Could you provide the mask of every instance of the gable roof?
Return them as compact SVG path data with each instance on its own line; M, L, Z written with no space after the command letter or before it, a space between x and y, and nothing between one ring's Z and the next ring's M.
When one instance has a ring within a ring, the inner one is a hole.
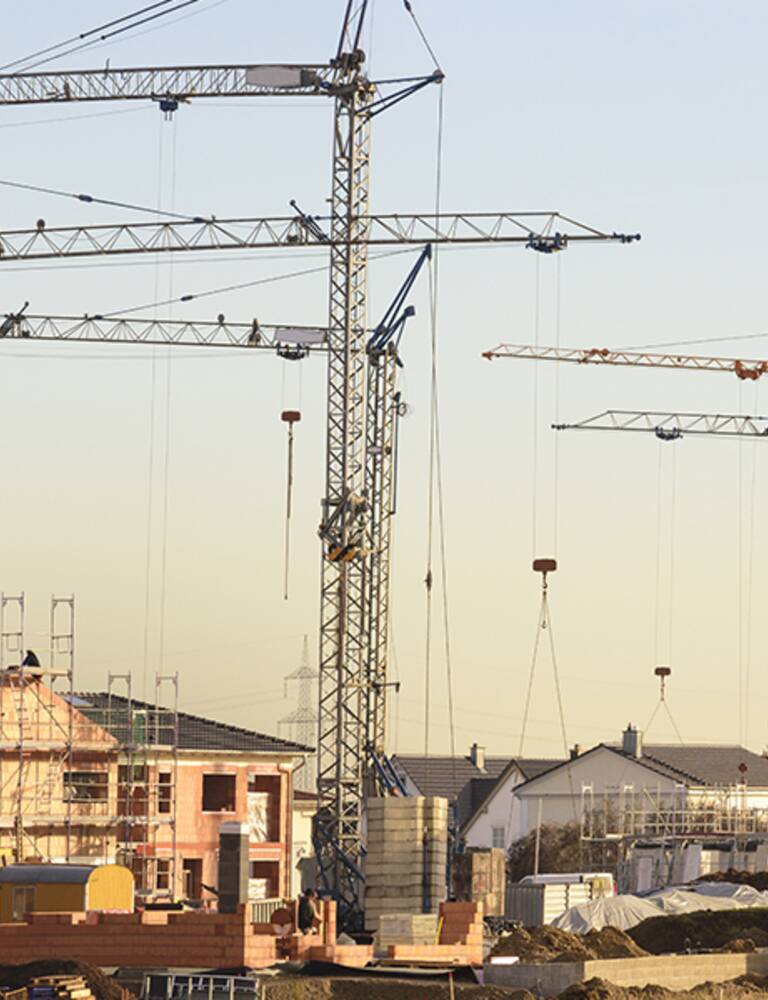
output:
M573 760L564 761L530 778L519 787L523 788L541 777L569 764L575 764L591 754L601 749L607 750L654 773L687 786L698 787L722 787L745 782L748 787L768 788L768 759L737 745L691 744L644 744L641 757L637 758L625 753L618 744L600 743ZM748 768L743 774L739 769L739 764L745 764Z
M762 756L737 745L675 744L649 744L644 747L642 760L663 767L680 776L691 785L730 785L743 782L749 787L768 787L768 758ZM738 769L743 763L748 769L743 773Z
M408 776L418 788L421 794L428 797L439 796L445 797L451 801L455 800L467 783L474 778L497 778L509 763L510 757L497 757L485 756L485 770L478 769L468 756L434 755L402 755L398 754L393 756L392 761L398 771Z
M469 804L470 810L474 811L488 798L501 775L515 764L527 781L562 761L551 759L486 756L483 771L476 767L469 756L433 755L397 755L391 759L398 771L407 775L424 796L443 796L452 801L460 797ZM469 782L473 782L471 788L465 788Z
M471 809L459 809L458 820L462 834L467 831L477 816L483 812L500 789L504 786L511 771L515 768L522 775L523 781L519 784L524 784L564 763L564 761L555 759L527 758L511 758L496 779L484 782L482 788L478 785L478 792L482 790L482 794L472 796ZM459 801L460 805L467 789L460 796ZM470 784L474 785L479 779L472 779Z
M178 716L178 749L278 753L312 753L315 749L295 742L179 711ZM121 742L128 742L128 698L104 692L86 692L74 695L72 702L78 711L107 730ZM134 736L138 735L136 726L147 725L154 730L153 739L146 741L159 746L173 746L174 713L162 706L157 712L156 706L132 698L133 709L140 713L134 721Z

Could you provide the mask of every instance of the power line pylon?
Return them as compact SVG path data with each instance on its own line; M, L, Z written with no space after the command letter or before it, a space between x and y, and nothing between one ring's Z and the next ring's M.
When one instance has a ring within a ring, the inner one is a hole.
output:
M316 747L318 727L317 696L317 680L319 673L310 666L308 638L305 634L300 665L297 669L285 677L286 692L292 683L296 684L297 697L295 709L279 720L278 725L284 728L288 739L306 746ZM316 786L316 760L309 759L294 781L294 788L305 791L313 791Z

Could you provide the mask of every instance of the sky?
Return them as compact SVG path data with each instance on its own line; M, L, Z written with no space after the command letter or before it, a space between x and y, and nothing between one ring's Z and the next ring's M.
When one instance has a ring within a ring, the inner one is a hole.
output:
M549 425L613 409L760 414L765 389L727 375L482 360L481 353L500 342L622 347L671 344L674 350L751 358L765 355L763 243L768 142L760 114L768 76L763 50L768 10L759 2L548 2L413 0L413 7L445 73L440 201L444 212L557 210L600 229L643 233L640 244L575 246L549 257L518 247L447 249L438 255L437 337L444 501L451 716L441 583L435 586L428 728L424 726L430 369L428 281L421 280L411 297L418 313L404 336L402 384L410 414L403 420L394 562L392 676L402 683L390 706L390 751L464 752L475 740L497 754L518 753L542 590L531 558L557 557L548 593L567 744L617 739L630 721L656 741L741 742L762 751L768 621L759 611L767 583L763 444L697 437L666 445L650 435L553 432ZM319 512L324 460L324 362L316 357L296 365L268 355L119 345L3 343L0 348L3 491L0 501L0 591L26 594L28 646L46 650L49 595L75 593L77 608L76 686L104 690L108 673L133 672L134 694L152 693L155 673L178 673L182 708L271 733L296 702L282 681L300 662L304 634L315 664L319 598ZM151 102L0 108L4 179L192 214L285 215L290 198L321 214L330 190L331 106L324 99L194 100L167 123ZM322 324L327 314L327 275L317 273L153 308L152 303L321 266L326 259L305 249L0 264L0 314L29 303L34 314L76 315L149 306L144 316ZM326 61L334 51L344 2L204 0L188 16L50 63L50 68ZM436 203L438 94L432 86L374 120L372 206L376 212L430 212ZM128 12L126 0L39 2L4 11L3 60L19 58ZM400 0L375 0L365 42L372 78L430 73L433 64ZM123 220L126 211L0 187L0 229ZM523 752L557 757L565 746L547 637L537 659ZM286 437L279 412L298 407L289 601L282 596ZM371 262L370 320L382 314L413 258L406 254ZM671 665L667 713L658 712L658 664Z

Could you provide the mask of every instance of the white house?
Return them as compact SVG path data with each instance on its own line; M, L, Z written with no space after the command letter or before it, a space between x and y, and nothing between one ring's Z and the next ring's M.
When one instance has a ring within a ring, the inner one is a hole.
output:
M474 742L466 756L434 755L396 755L392 761L404 783L408 794L446 797L454 806L460 834L468 847L506 847L526 830L521 828L520 803L511 793L514 788L562 762L558 759L537 759L488 756L482 746Z
M519 801L518 828L529 831L539 824L576 822L582 825L587 836L652 836L694 834L724 835L730 833L768 832L768 759L739 746L676 744L643 744L642 734L631 725L624 731L621 745L600 744L516 786L513 792Z

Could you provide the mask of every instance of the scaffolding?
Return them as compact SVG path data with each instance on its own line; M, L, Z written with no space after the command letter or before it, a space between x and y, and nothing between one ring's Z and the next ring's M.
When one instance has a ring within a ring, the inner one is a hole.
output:
M179 726L178 715L178 674L155 675L154 704L134 699L131 673L110 674L101 724L118 739L119 751L117 777L116 860L131 869L134 875L137 896L144 899L174 899L177 894L177 797ZM164 692L170 690L169 708L162 705Z
M605 787L597 793L592 784L582 784L581 796L580 836L585 863L607 870L613 870L621 887L634 891L637 877L633 860L641 855L653 855L653 872L650 879L652 885L663 885L675 880L675 868L687 847L693 844L727 847L726 853L754 850L755 845L768 842L768 808L750 805L748 785L735 783L693 791L680 781L671 786L625 784ZM677 881L685 881L681 874Z
M15 861L63 861L105 859L109 856L109 764L116 754L115 744L72 708L75 661L75 597L51 597L50 608L48 662L44 665L35 653L25 649L25 594L1 594L0 599L0 857Z

